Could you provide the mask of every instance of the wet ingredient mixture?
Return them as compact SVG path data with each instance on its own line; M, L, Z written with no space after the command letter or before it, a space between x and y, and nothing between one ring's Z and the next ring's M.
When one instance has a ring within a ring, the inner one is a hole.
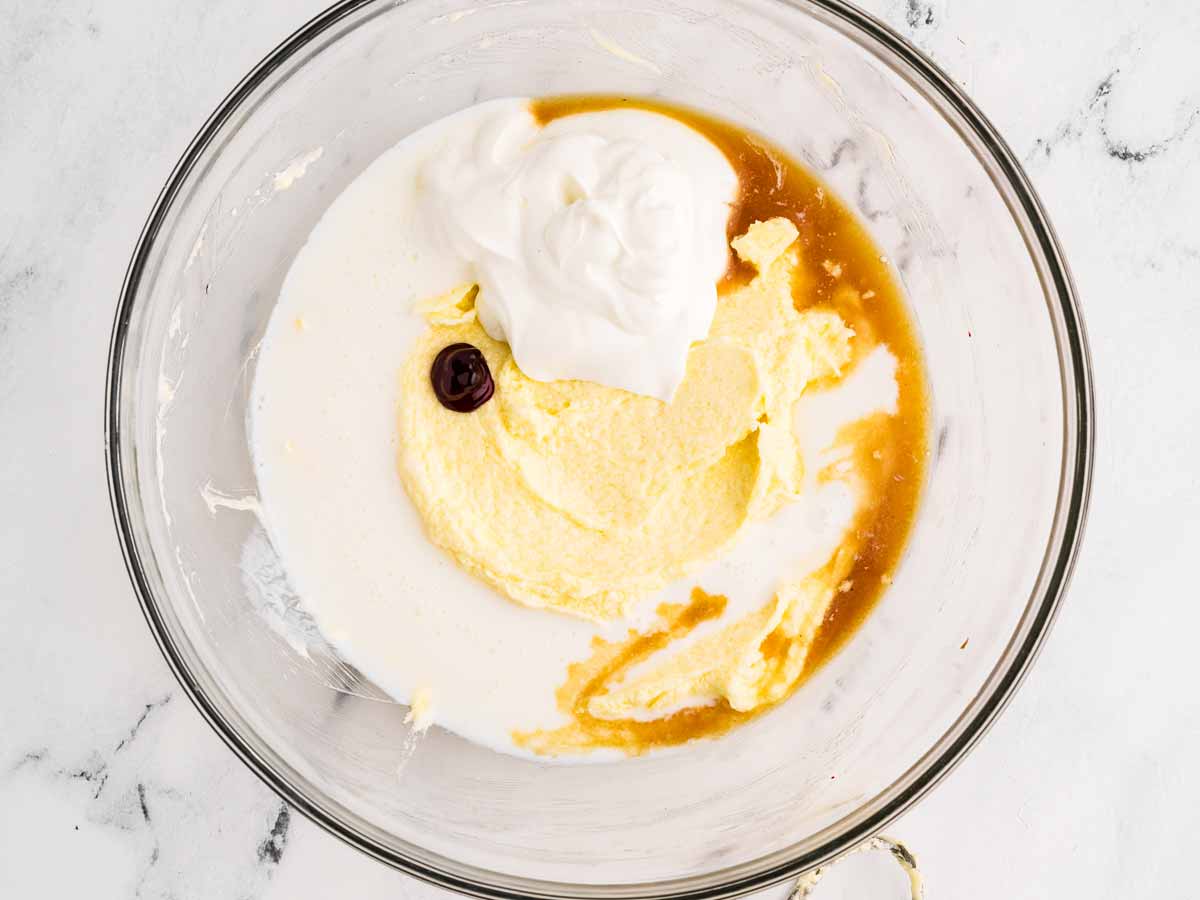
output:
M843 643L884 591L899 561L916 509L926 451L926 396L916 335L886 261L851 214L810 174L760 137L700 113L632 98L588 96L485 103L435 123L380 158L335 201L292 266L263 345L255 386L254 449L267 523L293 584L324 631L346 657L400 702L421 702L422 717L503 751L582 760L637 753L720 734L780 702ZM472 218L471 191L456 186L445 160L456 159L494 204L487 216ZM683 272L713 286L679 289Z

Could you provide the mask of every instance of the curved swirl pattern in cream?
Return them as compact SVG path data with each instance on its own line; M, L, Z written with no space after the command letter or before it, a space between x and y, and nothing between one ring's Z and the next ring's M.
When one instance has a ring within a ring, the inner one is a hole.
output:
M738 178L720 150L698 131L668 117L634 109L566 117L541 128L526 107L499 106L470 143L453 145L430 161L422 173L423 202L428 219L449 247L474 268L479 322L491 338L508 343L521 372L538 381L583 380L669 401L684 378L689 345L707 336L717 301L716 286L728 263L726 225Z

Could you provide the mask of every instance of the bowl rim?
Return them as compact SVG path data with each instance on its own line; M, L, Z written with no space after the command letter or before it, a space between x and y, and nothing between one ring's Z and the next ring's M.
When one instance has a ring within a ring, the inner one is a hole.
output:
M1012 192L1006 199L1015 218L1025 217L1023 233L1035 262L1040 252L1045 267L1038 267L1054 327L1063 383L1064 441L1058 499L1046 554L1021 623L984 685L933 746L891 784L840 821L847 825L814 849L801 853L792 848L731 868L652 883L572 884L536 880L460 865L457 872L439 868L386 848L314 800L256 751L205 692L169 636L144 569L131 513L137 498L127 494L122 461L135 451L120 429L123 364L139 285L156 238L187 177L227 120L271 73L338 22L379 0L338 0L276 46L229 92L195 135L163 186L140 233L120 290L107 359L104 420L105 461L110 505L126 569L155 642L191 702L236 756L285 802L325 830L364 853L425 882L464 894L497 900L620 897L666 900L734 897L769 887L830 861L878 833L935 787L972 749L1009 702L1041 648L1060 607L1079 552L1090 498L1094 456L1095 416L1090 353L1071 275L1053 228L1024 170L994 126L947 74L894 30L844 0L772 0L778 6L802 12L820 11L856 41L864 37L890 55L892 68L924 94L933 93L966 123L986 153L993 181ZM865 816L860 812L886 796L887 800Z

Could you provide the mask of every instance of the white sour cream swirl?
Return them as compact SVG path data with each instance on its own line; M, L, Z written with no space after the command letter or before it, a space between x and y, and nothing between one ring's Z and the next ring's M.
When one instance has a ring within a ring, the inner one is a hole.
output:
M527 107L498 106L496 113L481 122L471 141L454 144L428 162L422 172L421 191L425 214L449 249L468 263L480 288L476 304L481 323L491 337L508 342L520 370L535 380L584 379L669 401L683 378L690 344L707 336L716 305L716 285L728 263L726 225L738 178L722 152L699 132L662 114L632 109L570 115L541 127Z

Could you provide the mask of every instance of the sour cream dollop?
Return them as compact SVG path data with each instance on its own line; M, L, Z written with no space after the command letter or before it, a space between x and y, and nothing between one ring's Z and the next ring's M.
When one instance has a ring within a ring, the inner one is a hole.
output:
M541 126L526 106L497 105L495 114L481 120L471 140L449 146L423 167L420 191L428 221L453 252L468 263L480 288L476 303L481 324L492 338L508 342L518 367L533 380L585 380L669 401L684 377L689 346L707 335L717 303L716 285L729 262L726 225L739 180L722 151L698 131L664 114L632 109L570 115Z

